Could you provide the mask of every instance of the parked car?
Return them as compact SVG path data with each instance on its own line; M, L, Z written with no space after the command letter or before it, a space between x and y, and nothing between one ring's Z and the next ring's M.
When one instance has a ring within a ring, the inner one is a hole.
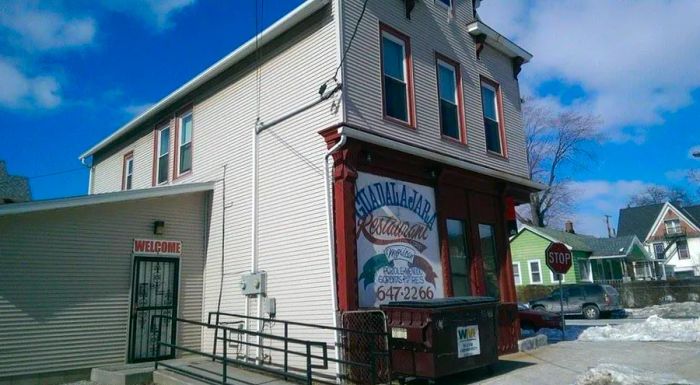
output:
M561 319L559 315L554 313L540 310L533 310L522 304L518 304L518 314L520 322L520 328L528 330L537 331L542 328L561 329Z
M620 304L620 297L618 291L613 287L609 285L595 284L571 284L563 286L563 302L565 315L582 315L587 319L598 319L601 315L608 316L613 312L622 311ZM531 309L535 310L556 312L560 312L560 290L556 289L547 297L531 301L529 304Z

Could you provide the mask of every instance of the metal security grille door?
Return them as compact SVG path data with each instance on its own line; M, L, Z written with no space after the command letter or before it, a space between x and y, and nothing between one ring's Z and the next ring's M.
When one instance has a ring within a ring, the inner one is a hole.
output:
M160 341L175 344L176 334L175 324L168 318L152 318L156 315L161 315L173 317L177 317L178 280L179 260L175 258L145 257L135 257L132 287L132 305L130 333L129 362L136 362L170 358L174 358L174 349L157 344L160 335Z

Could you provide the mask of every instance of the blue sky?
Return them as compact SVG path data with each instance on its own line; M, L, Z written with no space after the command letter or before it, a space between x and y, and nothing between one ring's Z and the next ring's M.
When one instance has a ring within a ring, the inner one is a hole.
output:
M255 0L219 1L172 0L82 0L45 2L6 0L0 4L0 159L6 160L11 173L30 177L35 200L86 193L88 172L80 167L77 156L137 114L252 37L255 30ZM687 185L682 171L700 166L700 162L688 156L692 147L700 145L700 66L700 2L694 0L594 2L583 0L539 1L519 0L486 0L479 11L483 20L533 53L536 58L524 67L521 77L522 93L536 97L558 109L574 108L596 114L604 120L601 128L609 139L599 145L598 162L586 170L571 170L568 175L577 191L578 204L571 216L580 232L604 234L603 214L615 216L630 195L650 185ZM265 27L299 4L301 0L265 1L263 23Z

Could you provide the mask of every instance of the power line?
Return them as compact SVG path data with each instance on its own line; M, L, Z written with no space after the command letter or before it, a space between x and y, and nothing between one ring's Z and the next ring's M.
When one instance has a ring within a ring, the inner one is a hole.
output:
M354 27L353 32L351 36L347 46L344 50L340 61L336 69L332 78L333 80L337 80L338 72L343 64L348 52L350 49L354 40L360 24L364 16L368 2L368 0L365 0L359 17Z
M27 177L27 179L36 179L53 176L66 174L76 172L81 170L85 170L85 167L78 167L80 168L76 168L59 171L51 173L44 174Z

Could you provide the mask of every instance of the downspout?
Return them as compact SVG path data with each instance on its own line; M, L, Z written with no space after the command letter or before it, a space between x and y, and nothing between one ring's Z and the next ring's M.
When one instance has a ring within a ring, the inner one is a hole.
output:
M330 277L331 277L331 300L332 306L334 334L334 357L336 361L336 379L339 380L340 370L340 365L339 361L340 357L339 351L340 347L340 334L338 330L338 312L337 289L337 274L335 256L335 247L334 218L332 201L333 197L332 185L330 182L330 170L333 166L328 164L329 158L346 143L347 139L346 134L341 134L340 139L337 143L326 152L324 159L324 181L325 203L327 218L327 237Z
M85 158L80 158L81 164L86 167L89 167L89 173L88 189L87 194L89 195L93 194L93 189L94 169L94 165L91 164L90 166L87 165Z

